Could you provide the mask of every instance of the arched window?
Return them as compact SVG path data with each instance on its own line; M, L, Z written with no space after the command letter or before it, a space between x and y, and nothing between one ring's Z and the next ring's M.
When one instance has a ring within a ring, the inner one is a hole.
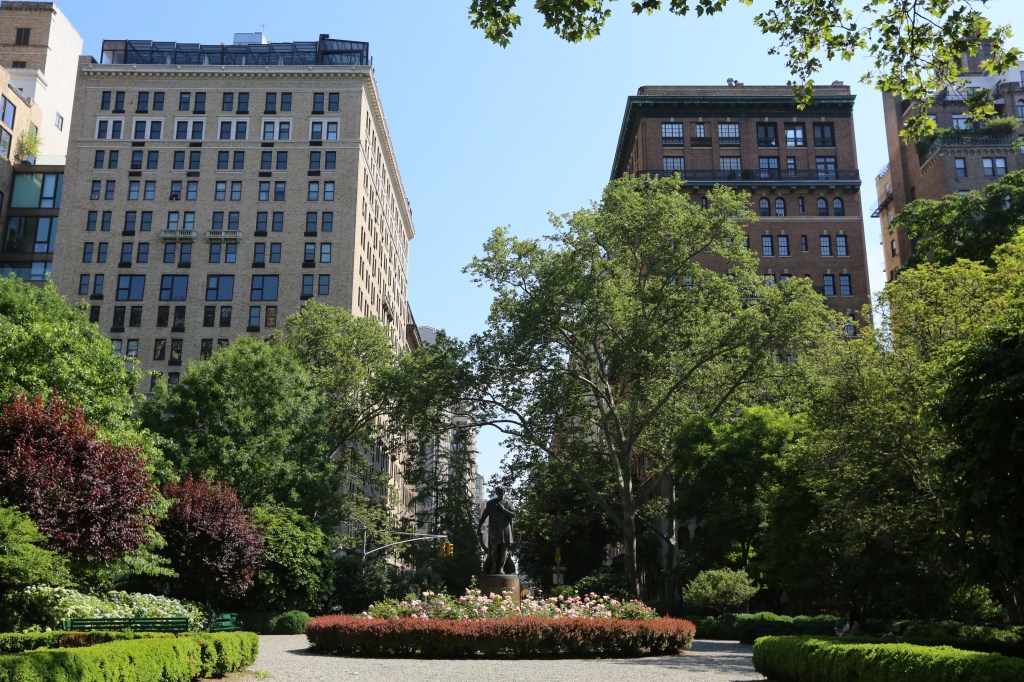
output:
M775 199L775 216L786 216L786 203L784 199L780 197Z
M837 216L841 216L845 215L844 208L844 204L842 199L838 197L835 197L832 202L833 208L833 215Z
M1016 108L1016 114L1019 119L1024 119L1024 99L1022 99L1017 101Z
M759 212L760 216L771 216L770 208L770 204L769 199L765 198L761 198L759 201Z
M824 197L819 197L817 200L817 212L819 216L828 216L828 203Z

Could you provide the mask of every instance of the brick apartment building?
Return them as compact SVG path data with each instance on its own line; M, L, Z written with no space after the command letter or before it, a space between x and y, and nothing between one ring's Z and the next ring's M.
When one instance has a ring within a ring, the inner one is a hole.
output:
M815 88L814 103L803 110L797 109L792 88L785 86L746 86L730 79L727 86L644 86L628 99L612 168L612 178L627 174L680 174L697 202L716 184L747 191L760 221L747 227L749 245L760 257L759 272L775 281L792 276L810 277L833 309L848 315L859 315L861 307L869 302L869 286L852 111L855 97L841 82Z
M917 199L939 199L949 194L980 189L1010 172L1024 169L1024 154L1014 146L1019 134L993 134L977 128L966 114L965 96L980 88L991 90L998 116L1024 119L1024 62L1013 72L988 76L979 63L990 55L983 49L975 56L964 56L962 76L967 83L960 89L946 88L928 111L944 134L909 145L899 137L905 117L919 113L913 102L884 93L883 102L889 162L875 178L878 200L871 215L880 218L887 280L891 281L912 254L913 244L903 231L891 232L889 226L895 216L909 203Z

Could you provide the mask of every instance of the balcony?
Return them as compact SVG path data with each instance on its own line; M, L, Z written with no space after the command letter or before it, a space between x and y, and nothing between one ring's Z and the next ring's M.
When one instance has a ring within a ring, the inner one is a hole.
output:
M663 136L662 139L663 146L684 146L685 142L685 137L669 137Z
M240 234L238 229L228 230L212 229L207 231L206 235L207 241L232 241L236 242L240 240Z
M934 156L943 149L950 148L980 147L1012 147L1018 138L1017 134L1007 133L999 134L981 130L945 130L933 139L924 139L918 142L918 152L920 156L920 163L922 167Z
M860 186L859 170L851 169L821 170L812 169L797 170L752 169L746 170L692 169L676 171L658 169L641 171L637 174L647 174L664 177L668 177L675 173L680 173L685 181L691 185L712 185L716 184L753 186L760 185L829 185Z
M835 137L814 137L814 145L817 147L836 147Z
M773 137L757 137L757 143L758 147L763 147L778 148L778 139Z
M692 147L712 147L712 139L709 137L690 137L690 143Z
M893 195L892 191L887 189L884 195L879 198L872 207L870 217L875 218L879 217L881 213L893 200Z
M165 229L160 232L159 238L170 241L193 241L196 239L197 233L194 229L181 230L173 229Z
M738 147L741 143L741 138L737 136L719 136L719 146Z

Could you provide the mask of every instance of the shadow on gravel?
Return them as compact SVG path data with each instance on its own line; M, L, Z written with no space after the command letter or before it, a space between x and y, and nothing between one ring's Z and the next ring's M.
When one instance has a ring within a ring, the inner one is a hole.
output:
M643 658L637 658L619 661L606 659L611 663L633 667L645 667L653 669L686 671L691 673L704 671L721 675L735 676L732 682L763 682L764 677L754 677L759 674L753 669L752 658L752 647L731 642L695 640L690 650L679 656Z

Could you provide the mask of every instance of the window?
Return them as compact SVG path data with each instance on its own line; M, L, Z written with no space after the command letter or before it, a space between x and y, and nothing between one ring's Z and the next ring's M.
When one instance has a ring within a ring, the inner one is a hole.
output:
M836 179L836 157L832 156L818 156L816 159L816 165L817 175L819 179Z
M133 139L138 140L148 139L153 140L157 140L161 139L162 133L162 120L144 119L135 119L133 126Z
M308 182L308 190L307 197L308 201L317 201L319 198L319 182Z
M685 159L681 156L665 156L663 159L663 170L670 173L683 173L685 170Z
M256 235L266 235L267 231L267 223L268 213L264 211L261 211L256 213L256 222L255 231Z
M217 158L217 170L227 170L229 167L229 151L219 151Z
M840 296L852 296L851 276L848 274L839 274L840 292Z
M194 108L193 113L205 113L205 108L206 92L196 92L194 100Z
M122 243L120 259L119 263L130 265L132 260L132 256L134 244L130 242Z
M211 357L213 350L213 339L209 338L201 339L200 358L203 359L208 359Z
M254 246L253 265L262 265L265 263L266 251L266 242L255 242Z
M112 200L115 198L116 182L115 180L107 180L105 184L104 193L104 200Z
M832 123L814 123L813 127L814 143L816 147L835 147L834 127Z
M737 156L723 156L719 158L720 168L725 174L728 179L736 179L738 176L741 169L741 158Z
M161 361L165 359L166 351L166 339L156 339L154 342L154 346L153 361Z
M789 243L787 235L779 235L778 238L778 256L789 256Z
M757 143L759 147L778 147L777 126L775 123L758 123L756 127L757 133Z
M835 296L835 291L834 276L830 274L823 275L823 288L822 293L826 296Z
M951 124L952 128L957 129L965 130L971 128L971 121L969 117L960 115L953 115Z
M187 299L188 275L163 275L161 279L160 301L183 301Z
M306 217L306 221L305 234L315 234L317 226L317 212L307 212Z
M126 345L125 356L134 358L138 356L139 340L137 339L128 339Z
M231 327L232 311L232 306L221 306L219 313L219 327Z
M322 151L309 151L309 157L308 170L312 170L315 171L320 170L321 166L322 158Z
M270 181L260 181L258 187L258 201L269 201L270 197Z
M663 145L682 145L684 142L684 127L682 123L670 122L663 122L661 125Z
M333 212L323 212L321 215L321 232L333 232Z
M771 215L771 206L770 202L768 198L761 198L759 201L759 216L766 217Z
M63 130L64 118L60 113L56 113L55 115L54 126L59 130Z
M273 120L263 120L262 139L266 141L271 140L279 140L286 141L290 139L290 128L291 122L288 120L271 119Z
M16 28L15 45L24 45L26 46L30 44L30 28Z
M795 177L797 168L796 162L796 158L789 155L786 159L786 169L788 177Z
M836 256L848 256L847 241L847 236L841 234L836 236Z
M274 192L273 201L285 201L285 195L286 183L283 181L279 181L274 183Z
M189 151L189 163L188 168L191 170L197 170L200 168L201 158L201 151Z
M145 275L119 275L116 296L116 300L121 301L142 301L144 296L145 279Z
M140 214L140 231L147 231L151 230L152 224L152 211L142 211Z
M175 170L184 170L185 156L185 152L180 150L174 152L173 156L172 169Z
M738 123L718 123L718 130L719 144L724 145L735 146L740 144L740 132Z
M1000 177L1006 174L1006 159L1003 157L983 157L983 173L985 177Z
M785 125L786 143L787 147L805 147L806 145L805 133L803 124L790 123Z
M105 164L105 151L101 150L96 150L94 156L94 160L93 169L102 169Z
M159 151L152 150L147 152L146 159L146 166L147 170L156 170L158 167Z
M954 158L955 166L955 174L957 178L967 178L966 158Z
M265 311L264 326L269 327L277 327L277 306L266 306Z
M183 338L171 339L171 348L168 363L170 365L182 365Z
M97 139L109 139L116 140L122 138L123 120L119 119L97 119L96 135Z
M137 244L136 263L148 263L149 243L145 242Z
M234 275L209 275L207 283L206 298L207 301L229 301L233 300L233 289Z
M283 232L283 223L284 213L279 211L272 212L272 224L271 228L273 232Z
M125 306L115 306L111 327L111 331L123 331L125 324L125 316L126 310Z
M320 263L331 263L332 244L326 242L320 244Z
M231 201L240 201L242 192L242 181L232 181L231 186L231 192L230 197Z
M250 306L249 311L249 317L247 331L258 331L260 327L261 314L261 310L260 306Z
M779 178L779 161L778 157L759 157L759 175L761 179L774 179Z
M762 235L762 256L773 256L773 238L769 235Z
M79 281L79 295L83 296L88 295L89 290L90 276L87 274L81 274Z
M180 140L203 140L204 121L200 119L180 119L176 121L175 134L175 139Z
M223 140L245 140L247 137L247 132L248 120L226 119L228 120L221 119L219 126L218 139Z
M232 154L232 170L244 170L244 161L245 151L234 151Z
M100 242L97 244L96 263L105 263L107 259L108 246L108 242Z
M307 274L302 276L302 281L301 298L308 298L313 296L314 278L313 274Z
M890 241L890 248L891 256L894 257L897 255L897 244L895 239L894 239Z
M142 306L131 306L129 310L129 314L128 327L133 328L141 327L142 321Z
M131 201L138 200L140 192L140 181L136 180L129 180L127 200Z
M820 250L821 256L832 256L831 239L829 235L822 235L819 238Z
M834 197L832 203L833 211L833 215L838 216L844 216L845 214L844 203L842 199L838 197Z
M321 296L325 296L329 295L330 283L330 275L326 274L322 274L318 276L318 284L317 295Z
M205 327L212 327L215 325L216 315L216 306L204 306L203 325Z
M227 181L215 181L215 186L214 201L223 201L226 199L227 191Z
M178 107L179 111L187 111L190 109L191 97L191 92L180 92L179 95L179 102Z
M252 280L250 297L252 301L276 301L278 296L278 275L253 275Z
M785 199L781 197L777 197L775 201L775 216L786 216L787 213Z
M1016 105L1016 116L1020 119L1024 119L1024 99L1018 99Z
M816 202L817 212L818 216L828 216L828 203L826 199L822 197L819 197Z
M306 242L304 245L304 254L303 261L307 263L311 263L315 261L316 249L316 244L312 242Z

